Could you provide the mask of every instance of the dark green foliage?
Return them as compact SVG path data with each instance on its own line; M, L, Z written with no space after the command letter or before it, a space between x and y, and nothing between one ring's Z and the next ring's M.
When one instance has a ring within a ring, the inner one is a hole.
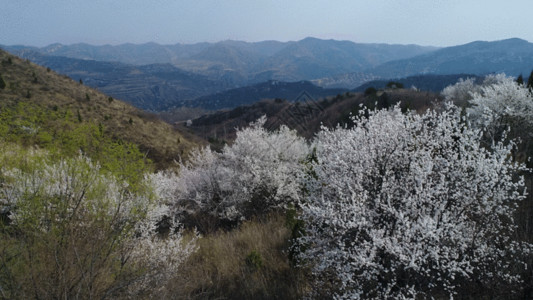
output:
M82 117L79 110L77 110L77 118L79 123L83 122L82 121Z
M383 93L379 98L379 102L378 105L382 107L381 108L387 109L391 106L390 103L389 95L387 93Z
M522 74L521 74L517 77L516 81L519 85L523 85L524 82Z
M88 101L90 101L90 97L88 93L85 94L85 99Z
M114 101L113 97L108 97L108 102L110 103Z
M81 78L79 80L80 85L81 84L83 84L83 82Z
M6 86L6 84L4 80L0 74L0 89L4 89Z
M386 87L388 88L392 88L392 89L396 88L400 89L404 88L404 85L402 83L393 81L391 81L387 83Z
M376 95L377 91L374 87L369 87L364 91L364 95L367 96Z
M46 69L47 72L50 72L51 70L48 66Z
M128 121L128 122L131 126L133 123L133 121L131 117L130 117Z
M246 259L246 263L249 268L253 271L256 271L261 269L263 265L263 261L261 255L256 250L252 250L247 256Z
M288 255L288 259L292 266L298 265L299 261L299 257L302 251L305 251L307 245L298 244L298 239L304 235L305 231L305 224L303 220L299 219L297 211L295 207L291 206L286 211L285 215L286 219L286 223L290 231L290 244L293 245L289 248ZM316 150L314 150L315 156L316 158ZM316 175L310 174L312 176L316 177ZM312 170L309 172L314 173Z
M528 79L527 87L530 89L532 89L533 87L533 71L532 71Z
M31 90L27 90L27 92L25 96L25 97L29 99L30 97L31 99L32 95L30 91Z

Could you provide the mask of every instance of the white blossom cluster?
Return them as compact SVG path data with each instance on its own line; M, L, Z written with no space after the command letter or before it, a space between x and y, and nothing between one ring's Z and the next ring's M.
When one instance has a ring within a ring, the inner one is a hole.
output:
M1 168L0 207L9 209L9 217L12 227L28 228L46 233L58 234L58 239L67 239L71 236L79 237L89 233L87 237L95 242L109 240L113 247L108 251L119 251L124 261L143 270L129 284L129 289L132 294L146 290L156 291L154 284L161 288L165 286L165 280L169 280L177 273L180 266L195 250L195 235L187 241L184 240L178 223L172 220L169 235L164 237L157 233L157 225L164 217L169 215L167 206L158 199L152 199L148 193L131 193L126 190L127 185L118 181L112 176L102 172L99 165L82 155L72 158L64 158L54 163L47 161L45 154L26 158L26 164L18 168ZM94 259L105 259L96 248Z
M501 75L487 77L483 85L478 87L471 93L472 98L469 102L470 106L467 110L474 124L486 130L489 135L497 138L501 133L510 127L520 131L526 134L530 131L528 137L531 137L531 130L533 127L533 95L529 89L523 85L518 84L512 77L508 77Z
M303 261L310 263L320 285L331 280L327 274L334 274L341 286L338 298L354 299L363 298L414 298L441 294L452 296L464 281L477 280L486 284L496 280L516 282L521 279L511 271L513 258L528 247L509 239L513 230L512 215L518 201L525 197L523 180L513 177L523 166L511 163L509 157L512 145L494 144L490 150L480 146L481 131L469 127L454 107L449 107L442 113L430 111L422 115L404 114L397 107L390 111L384 110L370 113L368 118L361 116L354 118L354 128L322 129L315 140L316 158L306 185L308 196L302 204L307 233L300 241Z
M297 133L283 126L278 130L270 132L263 128L267 117L263 117L249 127L238 131L236 140L230 145L225 146L222 153L216 153L207 148L194 151L186 163L181 163L178 175L168 172L156 173L152 178L156 184L158 194L168 203L172 203L176 209L192 209L205 211L219 218L229 220L242 220L258 212L264 211L276 207L283 207L289 203L298 201L300 196L301 178L303 167L302 163L308 153L309 148L305 140L297 135Z

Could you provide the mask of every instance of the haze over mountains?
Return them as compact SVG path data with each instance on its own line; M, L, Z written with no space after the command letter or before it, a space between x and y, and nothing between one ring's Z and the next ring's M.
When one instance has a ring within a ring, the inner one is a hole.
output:
M490 42L475 42L452 47L441 48L412 45L363 44L348 41L326 40L307 38L299 41L289 42L267 41L253 43L229 40L216 43L161 45L153 43L138 45L131 44L95 46L86 44L63 45L55 44L40 48L21 46L0 46L10 52L60 72L119 99L123 99L141 108L156 111L182 106L201 107L211 110L235 107L216 104L210 105L208 99L220 99L221 94L231 97L242 93L244 86L248 96L232 102L242 104L250 104L267 95L274 98L292 99L293 90L289 94L286 85L269 86L270 90L265 94L256 84L267 84L271 79L280 82L294 82L309 81L321 87L352 90L371 80L381 80L398 79L409 76L472 74L477 75L503 72L514 77L522 73L527 76L533 67L533 45L525 40L513 39ZM203 99L201 104L193 104L195 99ZM438 87L428 81L425 87ZM421 80L431 81L433 77L425 77Z
M55 44L41 48L17 46L3 47L19 56L29 49L46 55L67 57L88 60L112 61L135 65L169 63L182 69L209 76L213 79L226 79L238 85L245 83L255 83L271 79L287 81L309 80L338 74L359 71L393 60L408 58L435 50L437 48L412 45L359 44L348 41L324 40L313 38L307 38L296 42L286 42L268 41L252 43L231 40L214 43L163 45L152 43L139 45L127 44L115 46L95 46L84 44L65 45Z
M384 78L397 77L397 78L420 74L449 74L468 73L480 75L490 73L505 73L508 75L515 76L522 74L526 75L530 73L533 67L533 44L521 39L515 38L492 42L476 41L463 45L439 49L429 53L406 59L387 62L379 66L365 70L368 72Z

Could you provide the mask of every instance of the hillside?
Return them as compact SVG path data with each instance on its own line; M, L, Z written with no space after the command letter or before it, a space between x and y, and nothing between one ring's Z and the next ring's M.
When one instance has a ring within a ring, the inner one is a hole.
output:
M128 65L123 63L79 59L57 56L44 55L30 50L18 51L21 57L43 66L48 67L75 80L81 79L83 83L113 97L124 100L139 108L154 111L163 110L176 105L179 101L188 100L226 88L221 84L211 81L204 76L185 71L168 64L154 64L139 66Z
M304 92L308 93L311 97L316 99L337 94L346 92L346 89L325 89L317 86L308 81L290 82L285 82L273 80L244 87L232 89L225 91L197 98L192 101L183 101L179 106L202 108L206 110L211 110L230 109L244 105L249 105L263 99L272 99L276 98L285 99L291 101L295 100L298 96Z
M163 167L170 162L188 153L194 143L170 126L153 115L145 112L121 101L112 98L67 77L59 75L50 70L14 56L0 50L0 74L6 84L5 88L0 89L0 110L5 110L24 105L37 110L45 116L61 115L72 120L67 127L51 128L42 128L51 132L75 130L79 124L92 124L98 126L106 134L114 138L134 143L150 158L156 163L158 167ZM52 121L41 125L42 126L57 123Z
M528 75L533 67L533 44L521 39L514 38L498 41L489 42L483 41L479 41L457 46L444 48L414 57L406 59L388 62L374 68L365 69L365 71L384 78L397 78L420 74L475 74L480 75L490 73L499 73L503 72L514 77L520 74Z
M380 78L372 74L360 72L355 72L349 73L335 75L327 77L311 80L312 83L318 86L325 88L344 88L351 89L359 86L369 81L378 79Z
M380 79L369 81L359 86L352 91L357 92L364 92L368 88L372 87L376 89L384 89L388 83L392 81L401 83L406 88L416 87L416 89L438 93L442 91L447 86L455 84L459 79L474 78L478 78L478 76L470 74L463 74L441 75L428 74L424 75L410 76L405 78L389 79Z
M345 93L330 97L317 98L316 100L306 100L299 102L291 102L280 99L273 99L260 101L247 106L240 106L228 111L214 113L192 120L192 126L180 125L184 130L188 130L209 141L215 146L219 146L224 143L232 141L235 137L236 129L245 127L265 114L267 118L265 127L269 129L277 129L280 125L285 125L292 129L297 130L299 134L307 138L312 138L319 130L322 125L333 128L339 124L351 124L349 118L350 114L356 114L362 103L367 107L390 107L398 103L404 109L410 109L422 112L428 108L433 106L435 101L440 101L440 95L429 92L422 92L405 89L397 89L383 91L377 95L364 95L360 93Z

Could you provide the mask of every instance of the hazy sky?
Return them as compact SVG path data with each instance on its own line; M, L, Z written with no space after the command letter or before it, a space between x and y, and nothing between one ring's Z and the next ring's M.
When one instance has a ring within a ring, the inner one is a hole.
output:
M533 0L344 0L340 1L282 0L83 0L0 0L0 44L11 45L18 44L42 46L57 42L68 44L82 42L94 44L108 44L156 42L161 44L192 43L205 41L212 42L229 39L250 41L273 40L299 40L308 36L327 39L348 40L365 43L388 43L448 46L461 44L476 40L496 40L517 37L533 42Z

